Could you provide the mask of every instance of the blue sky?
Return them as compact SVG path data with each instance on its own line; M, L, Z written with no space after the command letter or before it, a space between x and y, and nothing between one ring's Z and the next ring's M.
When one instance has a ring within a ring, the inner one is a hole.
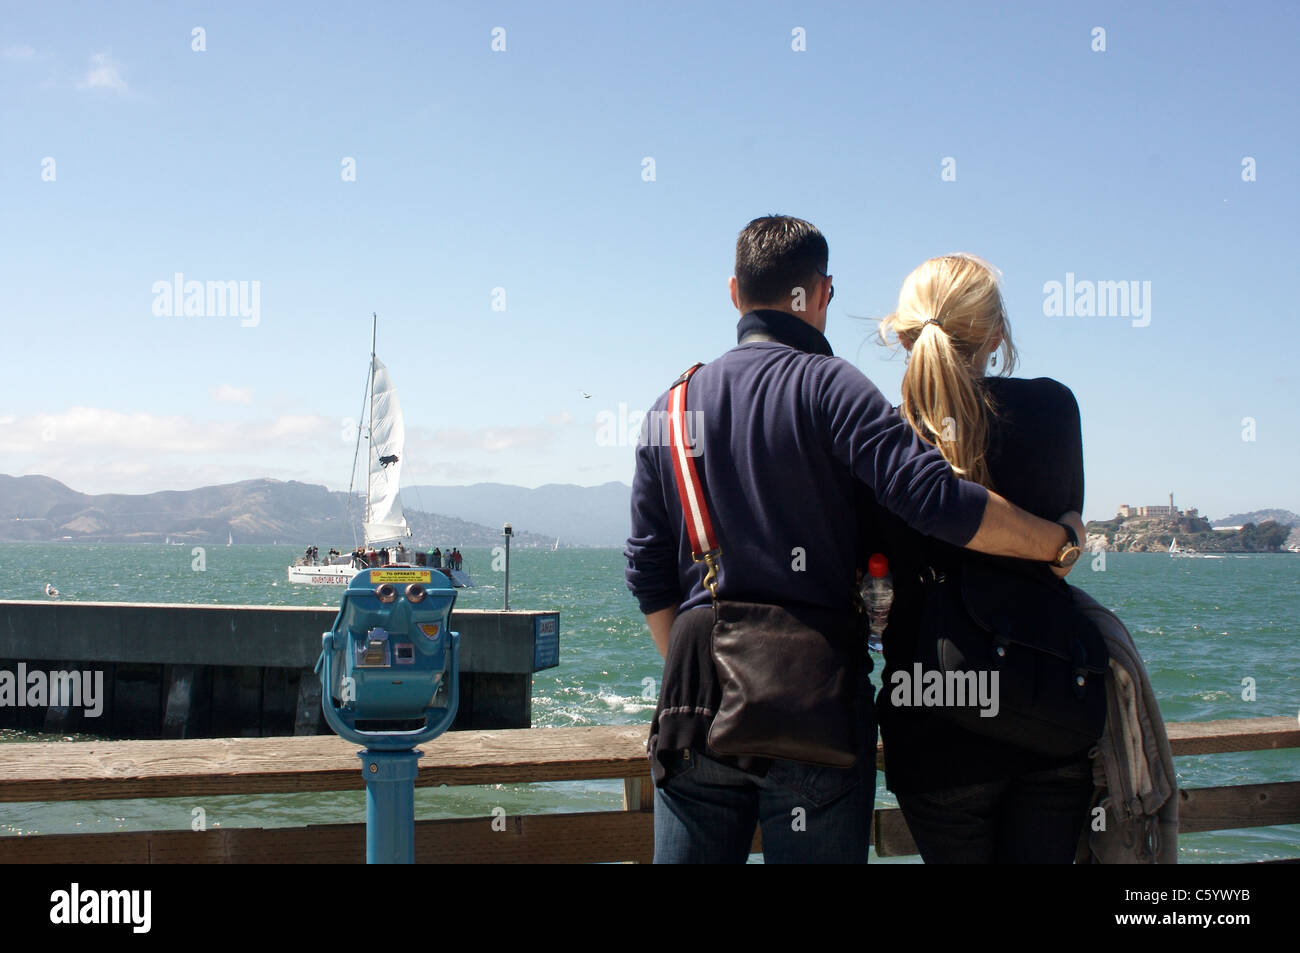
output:
M1169 495L1214 517L1270 505L1300 511L1297 351L1298 9L1294 4L865 5L803 2L726 4L11 4L0 7L0 317L4 330L0 473L45 473L87 492L138 492L268 476L346 487L352 450L346 422L362 405L371 311L380 313L379 351L400 390L409 434L404 481L437 484L631 481L633 439L602 439L598 416L645 410L682 368L732 345L736 316L725 295L737 231L752 217L776 211L811 219L828 235L836 292L827 327L830 343L896 401L904 363L868 339L908 272L928 256L964 249L1000 266L1023 376L1053 376L1072 387L1082 408L1089 519ZM1047 316L1044 284L1077 280L1150 282L1149 325L1128 316ZM258 317L155 315L155 282L259 281Z

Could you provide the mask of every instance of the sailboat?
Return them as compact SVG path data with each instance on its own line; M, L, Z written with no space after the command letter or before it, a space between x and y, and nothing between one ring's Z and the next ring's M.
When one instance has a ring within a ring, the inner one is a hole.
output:
M1193 550L1186 550L1178 548L1176 537L1174 537L1168 552L1171 557L1180 558L1194 558L1202 556Z
M228 540L226 546L229 547L233 545L233 536L231 531L228 531Z
M403 541L411 536L400 498L400 474L404 454L405 428L400 403L388 370L376 355L377 316L374 316L366 408L369 426L359 427L353 461L359 460L363 439L367 445L367 482L363 520L363 545L352 553L320 558L313 546L288 569L288 581L292 583L347 585L358 572L374 566L411 566L427 565L423 554L408 549ZM440 569L457 587L472 586L473 580L460 570Z

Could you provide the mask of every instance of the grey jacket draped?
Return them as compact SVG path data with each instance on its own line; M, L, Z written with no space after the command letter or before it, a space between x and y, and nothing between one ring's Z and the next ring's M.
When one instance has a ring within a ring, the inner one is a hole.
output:
M1177 862L1178 796L1176 776L1168 737L1146 670L1131 636L1121 620L1084 591L1071 586L1076 605L1102 630L1110 660L1107 676L1108 715L1105 733L1092 753L1095 789L1092 807L1076 857L1076 862L1153 864Z

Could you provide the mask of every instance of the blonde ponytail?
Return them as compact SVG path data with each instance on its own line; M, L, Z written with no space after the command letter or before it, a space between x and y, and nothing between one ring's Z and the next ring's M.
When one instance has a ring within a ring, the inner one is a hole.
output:
M891 336L911 353L902 384L902 413L921 437L939 448L959 476L992 487L987 462L988 418L995 410L982 378L990 356L1000 350L1004 357L999 373L1009 374L1017 361L994 268L987 263L970 255L952 255L928 260L909 275L900 292L898 309L881 322L881 338L889 343Z

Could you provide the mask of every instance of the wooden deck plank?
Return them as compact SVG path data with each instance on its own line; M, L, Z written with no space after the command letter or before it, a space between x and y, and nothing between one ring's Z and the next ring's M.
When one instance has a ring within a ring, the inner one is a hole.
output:
M1268 783L1179 790L1179 833L1187 833L1300 823L1300 781Z
M0 801L48 801L350 790L363 788L356 746L331 735L294 737L57 743L39 742L0 744ZM641 777L646 770L644 725L449 732L425 747L417 782L418 786L492 784ZM1294 718L1284 717L1169 724L1168 729L1175 756L1300 747L1300 726Z
M234 828L201 832L171 831L44 835L0 838L0 863L359 863L364 859L365 826L359 823L280 828ZM418 863L590 863L631 861L649 863L653 854L653 814L633 810L563 814L508 816L495 823L492 817L419 821L416 826L416 858ZM1184 790L1180 792L1180 833L1300 823L1300 781ZM901 811L887 807L875 811L871 836L879 857L914 856L917 851ZM761 840L756 830L752 850L761 852Z
M299 737L102 742L0 744L0 801L52 801L363 789L357 746L334 736ZM646 730L643 726L604 726L555 729L468 730L448 733L425 747L417 786L537 782L633 777L648 769L644 745Z
M295 863L312 864L363 863L365 855L365 827L363 823L296 827L89 834L45 835L0 838L0 863L78 864L83 863ZM616 811L505 817L494 827L492 817L419 821L416 825L416 863L555 863L650 862L653 854L653 816L645 813Z
M1290 715L1260 718L1233 719L1204 722L1175 722L1165 725L1174 756L1280 749L1300 747L1300 721Z

